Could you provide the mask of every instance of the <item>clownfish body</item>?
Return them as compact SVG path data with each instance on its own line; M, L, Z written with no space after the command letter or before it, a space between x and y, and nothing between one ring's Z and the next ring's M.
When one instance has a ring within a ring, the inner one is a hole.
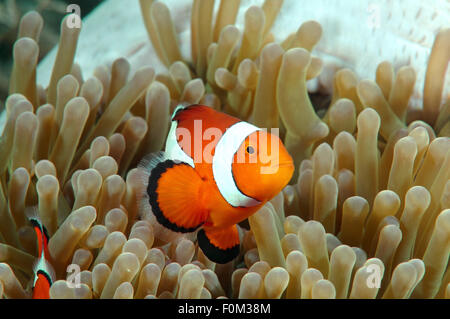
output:
M55 280L54 270L48 261L50 256L48 249L48 242L49 238L48 233L45 227L42 223L39 217L36 206L27 211L29 220L35 231L37 239L38 249L38 256L37 260L33 266L34 278L32 289L32 299L49 299L50 295L49 291L52 284Z
M146 192L141 200L150 204L153 213L160 224L174 232L192 232L200 228L197 234L198 244L208 258L216 263L225 263L235 258L239 253L239 236L236 224L249 217L282 190L290 180L294 170L293 160L278 137L236 118L202 105L192 105L187 107L177 107L172 117L172 123L166 142L165 151L154 154L142 161L139 168L145 177Z

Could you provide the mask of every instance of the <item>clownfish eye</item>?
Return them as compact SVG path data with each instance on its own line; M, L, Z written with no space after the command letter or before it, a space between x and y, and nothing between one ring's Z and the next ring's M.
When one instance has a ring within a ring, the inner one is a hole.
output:
M251 146L249 146L246 148L246 152L249 154L253 154L254 152L254 148Z

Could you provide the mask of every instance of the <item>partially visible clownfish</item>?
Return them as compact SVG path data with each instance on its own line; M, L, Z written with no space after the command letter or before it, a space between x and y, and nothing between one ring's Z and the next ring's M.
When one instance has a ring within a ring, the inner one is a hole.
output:
M197 237L199 246L210 260L219 263L226 263L237 257L240 251L240 243L237 224L252 215L282 190L289 182L294 171L293 161L279 137L263 130L251 124L203 105L193 105L186 107L178 106L172 116L171 127L166 140L165 151L151 154L142 160L138 167L141 172L145 189L142 194L141 206L152 211L158 223L173 231L186 233L198 230Z
M32 299L49 299L50 295L49 291L51 286L55 280L55 273L53 268L49 262L50 258L48 247L49 236L45 227L42 223L39 217L39 213L37 207L32 207L27 209L27 216L35 231L38 245L38 258L33 266L34 278L32 289Z

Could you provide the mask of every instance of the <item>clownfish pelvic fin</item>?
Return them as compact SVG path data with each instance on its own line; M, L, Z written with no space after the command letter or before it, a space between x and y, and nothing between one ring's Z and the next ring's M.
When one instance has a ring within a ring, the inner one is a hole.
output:
M238 256L240 252L240 243L237 225L233 225L227 228L218 229L211 229L207 227L200 229L197 236L199 246L205 254L211 261L222 264L229 262Z

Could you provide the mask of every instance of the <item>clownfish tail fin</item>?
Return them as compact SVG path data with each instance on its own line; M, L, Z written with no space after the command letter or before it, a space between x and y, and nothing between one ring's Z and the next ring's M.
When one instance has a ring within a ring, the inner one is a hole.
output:
M197 233L197 237L199 246L207 257L212 261L218 263L223 264L231 261L239 255L240 249L240 243L238 230L236 224L228 228L217 230L202 229Z
M140 161L138 165L138 169L142 170L149 174L158 164L165 161L169 159L168 155L163 151L159 151L157 152L148 154Z
M209 213L203 206L199 200L200 188L204 182L192 166L186 163L175 160L169 159L165 152L159 152L144 158L138 166L141 173L143 189L141 192L141 209L151 209L159 224L175 232L193 232L205 222Z

